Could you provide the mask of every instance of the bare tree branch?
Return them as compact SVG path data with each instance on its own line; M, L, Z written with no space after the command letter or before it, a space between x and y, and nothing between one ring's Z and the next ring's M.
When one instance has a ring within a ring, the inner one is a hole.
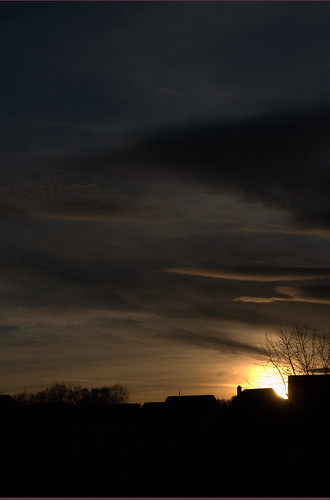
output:
M287 393L287 379L289 375L312 375L315 373L328 373L330 364L330 331L321 331L313 327L299 325L297 324L289 327L281 327L278 335L266 333L264 340L261 344L261 350L262 354L258 361L263 368L271 367L277 371L280 376Z

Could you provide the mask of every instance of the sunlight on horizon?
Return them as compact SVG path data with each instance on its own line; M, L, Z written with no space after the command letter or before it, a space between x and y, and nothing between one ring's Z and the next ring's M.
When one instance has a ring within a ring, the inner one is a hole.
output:
M267 369L267 371L262 367L257 367L253 372L249 381L249 388L273 388L276 393L281 397L285 399L289 399L286 393L286 389L280 376L275 370Z

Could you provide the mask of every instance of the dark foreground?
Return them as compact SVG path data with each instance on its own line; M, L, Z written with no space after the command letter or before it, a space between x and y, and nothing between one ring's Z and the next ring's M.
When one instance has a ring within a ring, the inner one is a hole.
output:
M229 405L219 405L211 415L174 405L172 408L155 404L141 409L138 405L113 405L81 407L62 405L39 405L1 410L0 497L119 497L174 497L272 497L329 497L329 408L326 404L317 408L298 408L286 401L269 404L239 404L236 399Z

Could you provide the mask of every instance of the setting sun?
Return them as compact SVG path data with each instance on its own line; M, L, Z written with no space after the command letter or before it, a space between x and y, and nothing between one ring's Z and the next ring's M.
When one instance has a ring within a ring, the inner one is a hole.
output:
M288 397L286 393L286 389L279 374L274 371L270 370L265 371L265 369L259 366L253 373L251 379L248 384L255 388L273 388L276 393L283 398L287 399Z

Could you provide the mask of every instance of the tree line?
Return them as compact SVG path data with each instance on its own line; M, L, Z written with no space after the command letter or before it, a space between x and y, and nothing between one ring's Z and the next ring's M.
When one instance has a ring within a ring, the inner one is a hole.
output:
M127 388L120 384L114 384L109 386L97 387L89 389L85 387L68 385L62 382L56 383L45 389L37 392L30 392L26 391L13 395L13 398L18 402L24 405L28 405L40 403L62 403L75 405L98 404L119 404L126 403L129 399L129 393Z

